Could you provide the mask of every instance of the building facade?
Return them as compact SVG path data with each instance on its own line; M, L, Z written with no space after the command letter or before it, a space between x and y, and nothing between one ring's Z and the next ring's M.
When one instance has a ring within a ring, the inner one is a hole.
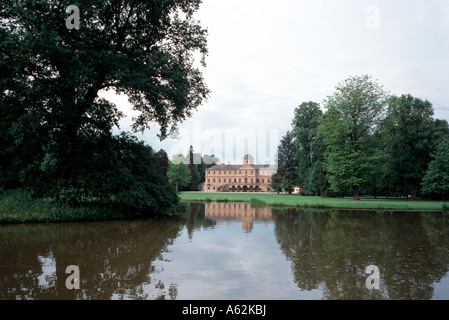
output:
M272 192L272 188L270 186L272 176L276 171L274 166L270 166L267 162L263 165L256 165L252 156L248 154L243 157L243 164L238 165L224 164L218 164L206 170L205 181L203 187L203 191L210 192Z

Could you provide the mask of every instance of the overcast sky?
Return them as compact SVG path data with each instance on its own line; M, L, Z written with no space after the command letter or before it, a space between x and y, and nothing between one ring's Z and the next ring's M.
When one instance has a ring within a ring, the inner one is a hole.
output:
M335 91L336 85L350 76L368 74L393 95L409 94L433 102L436 118L449 120L449 1L444 0L252 0L203 0L202 6L196 17L208 31L208 55L206 68L202 69L206 83L211 90L211 96L188 120L181 124L179 140L169 138L161 142L157 138L157 128L139 136L155 149L164 148L170 156L180 152L186 154L189 146L193 145L195 151L204 154L214 153L224 162L240 163L243 155L248 151L255 157L257 163L274 162L279 139L290 129L294 110L301 102L312 101L320 103ZM130 130L129 125L133 113L125 96L112 98L128 116L122 123L121 130Z

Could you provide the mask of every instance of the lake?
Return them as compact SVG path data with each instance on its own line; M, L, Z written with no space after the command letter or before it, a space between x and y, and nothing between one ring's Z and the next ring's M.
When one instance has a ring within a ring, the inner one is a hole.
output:
M184 219L150 219L98 222L0 225L0 299L100 299L104 300L153 299L263 300L322 299L449 299L449 214L440 212L377 212L322 209L291 209L254 208L248 203L190 203ZM75 274L65 270L69 266L76 266L80 276L74 281ZM366 270L368 266L375 266L379 272L378 276ZM66 281L73 285L78 282L79 289L68 287ZM378 287L368 289L367 284L375 284L378 279Z

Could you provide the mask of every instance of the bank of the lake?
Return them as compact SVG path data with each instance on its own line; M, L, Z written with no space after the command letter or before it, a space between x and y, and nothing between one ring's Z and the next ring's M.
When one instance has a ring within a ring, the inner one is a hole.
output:
M330 208L384 210L401 210L434 211L449 210L449 203L441 201L421 200L414 201L402 198L369 197L360 197L360 201L355 201L351 198L347 197L343 198L324 198L317 196L303 196L295 194L255 193L217 193L195 192L180 192L181 201L190 202L218 202L222 201L235 202L247 202L259 205L273 206L296 207Z
M145 214L137 214L132 210L118 204L110 203L90 202L86 202L78 206L72 206L65 204L61 204L50 198L33 198L25 191L17 189L0 192L0 223L29 223L52 222L79 222L115 220L138 218L146 216ZM152 216L158 216L155 212Z

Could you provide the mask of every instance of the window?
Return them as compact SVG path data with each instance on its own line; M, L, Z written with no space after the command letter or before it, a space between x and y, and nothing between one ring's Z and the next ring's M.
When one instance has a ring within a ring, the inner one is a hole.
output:
M226 179L224 179L224 183L226 183Z
M208 190L210 190L210 186L209 185Z
M237 181L236 177L234 180L235 184Z
M215 179L213 179L213 183L215 183Z
M208 179L209 184L210 183L210 179Z
M221 179L218 179L218 182L221 183Z
M264 179L262 179L262 183L264 183Z

